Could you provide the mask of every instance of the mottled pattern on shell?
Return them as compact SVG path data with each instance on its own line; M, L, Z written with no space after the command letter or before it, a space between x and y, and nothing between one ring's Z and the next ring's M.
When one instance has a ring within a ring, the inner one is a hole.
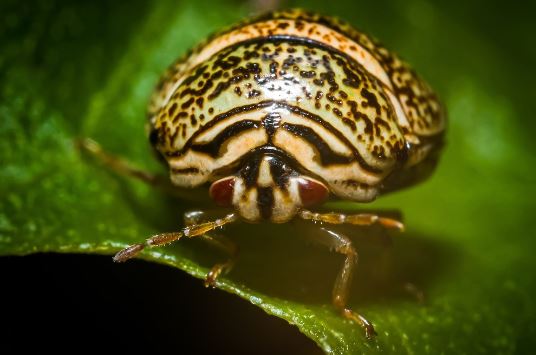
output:
M426 178L435 166L445 124L444 112L434 93L407 65L373 39L338 20L296 10L271 13L234 26L209 38L176 63L166 72L153 96L149 109L152 142L168 161L173 171L180 176L174 182L182 186L194 186L217 179L221 170L235 163L250 150L263 144L271 144L286 150L312 175L328 183L332 191L340 197L351 199L354 195L348 190L374 187L374 197L377 190L395 190ZM277 116L278 133L270 132L265 123L270 114ZM232 135L241 140L239 146L228 142ZM307 145L316 149L315 154L309 154Z

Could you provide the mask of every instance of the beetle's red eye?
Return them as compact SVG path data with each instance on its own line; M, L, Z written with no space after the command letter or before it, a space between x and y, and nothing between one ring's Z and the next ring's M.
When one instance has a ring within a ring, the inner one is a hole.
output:
M224 207L228 207L232 206L233 195L234 193L235 177L228 177L215 181L211 186L209 192L211 198L219 205Z
M302 203L305 207L317 204L322 202L329 196L329 191L325 185L319 181L308 178L300 177L298 180L298 184L299 192Z

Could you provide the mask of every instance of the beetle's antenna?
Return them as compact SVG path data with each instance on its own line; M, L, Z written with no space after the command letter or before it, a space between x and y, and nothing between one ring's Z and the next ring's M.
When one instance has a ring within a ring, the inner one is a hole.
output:
M134 244L118 252L112 259L116 262L124 262L138 255L141 251L147 247L149 248L159 246L166 245L176 241L183 237L193 238L192 237L200 236L217 228L234 222L238 219L235 213L231 213L222 218L207 222L193 225L183 228L181 231L165 233L155 235L148 239L143 243Z

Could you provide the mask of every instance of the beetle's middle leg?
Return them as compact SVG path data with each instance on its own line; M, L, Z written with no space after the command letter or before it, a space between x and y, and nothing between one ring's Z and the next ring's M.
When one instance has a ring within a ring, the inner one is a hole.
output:
M299 217L305 220L330 224L348 224L364 226L369 226L375 224L379 224L386 228L395 229L402 231L404 230L404 225L402 222L395 219L384 217L374 214L367 213L353 214L333 213L335 212L327 213L318 213L307 210L301 210L299 213Z
M222 235L208 232L200 236L201 238L211 245L225 252L230 256L225 262L215 264L207 274L205 280L205 287L214 287L217 279L221 274L228 273L233 267L238 257L239 251L238 245L230 239ZM189 211L184 214L184 221L187 226L198 224L205 219L205 213L201 211Z
M348 224L364 226L370 226L375 224L379 224L384 227L390 229L396 229L400 231L404 231L404 225L400 220L380 216L376 214L364 213L357 214L327 213L317 213L307 210L303 210L299 212L299 216L303 219L321 223L332 224ZM414 284L410 282L404 282L403 287L404 291L411 295L418 303L423 304L425 299L424 293ZM384 259L386 256L384 253Z
M366 337L370 339L376 334L373 326L368 320L358 313L351 310L347 305L348 301L352 278L356 266L358 261L358 256L357 252L353 246L351 240L345 235L323 228L311 228L310 232L303 235L306 239L335 251L345 256L343 265L335 281L332 293L332 303L341 313L344 317L358 323L365 331Z

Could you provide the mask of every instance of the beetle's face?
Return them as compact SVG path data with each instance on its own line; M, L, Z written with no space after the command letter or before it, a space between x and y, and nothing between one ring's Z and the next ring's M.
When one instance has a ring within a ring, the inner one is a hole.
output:
M313 178L299 174L291 166L278 156L270 153L262 153L244 163L240 168L237 175L229 176L216 181L211 185L210 195L215 202L221 206L234 207L244 220L255 222L263 220L268 220L275 223L282 223L292 219L302 207L306 207L323 202L329 196L329 190L323 183Z

